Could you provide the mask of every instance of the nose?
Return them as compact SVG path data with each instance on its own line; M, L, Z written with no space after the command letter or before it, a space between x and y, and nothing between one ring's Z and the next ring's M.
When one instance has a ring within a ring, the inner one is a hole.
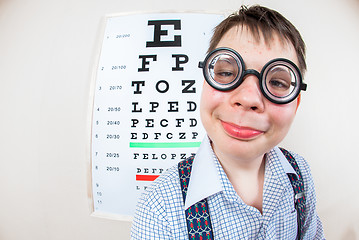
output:
M264 98L262 94L260 89L258 77L257 76L252 74L249 74L244 77L243 81L240 86L239 86L231 92L232 96L231 97L231 103L233 107L240 107L245 109L246 110L250 110L258 112L263 112L264 108Z

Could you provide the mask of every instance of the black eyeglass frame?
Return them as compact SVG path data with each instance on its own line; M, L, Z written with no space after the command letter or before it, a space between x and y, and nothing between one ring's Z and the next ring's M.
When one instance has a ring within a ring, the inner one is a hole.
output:
M260 73L256 70L252 69L245 69L245 64L243 59L240 54L231 48L222 47L214 50L208 53L204 61L200 61L198 67L203 69L203 74L205 79L210 86L217 90L222 91L229 91L234 89L238 87L244 80L245 76L250 74L256 76L259 80L260 84L260 89L263 95L270 101L276 104L286 104L292 101L297 98L301 90L306 91L307 87L307 84L303 83L302 75L299 69L296 64L289 60L284 58L277 58L270 61L263 67ZM283 97L276 96L271 93L268 89L266 85L265 77L268 72L271 68L280 65L288 67L292 71L296 78L298 84L294 84L294 88L291 93ZM211 76L209 70L210 70L209 65L213 59L222 52L231 56L236 60L239 69L243 69L235 78L231 83L223 84L216 82Z

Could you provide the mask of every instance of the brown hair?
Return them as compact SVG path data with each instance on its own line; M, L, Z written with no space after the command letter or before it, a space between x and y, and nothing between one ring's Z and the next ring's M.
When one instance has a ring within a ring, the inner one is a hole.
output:
M275 32L283 42L283 40L289 41L293 45L297 55L299 63L299 68L303 75L307 68L305 60L305 53L306 49L305 44L299 32L292 23L287 20L286 18L276 11L259 5L255 5L250 7L243 6L236 12L230 15L224 20L214 29L214 33L211 39L208 52L214 50L225 33L234 26L246 26L256 39L259 41L261 34L264 38L266 44L270 44L270 39Z

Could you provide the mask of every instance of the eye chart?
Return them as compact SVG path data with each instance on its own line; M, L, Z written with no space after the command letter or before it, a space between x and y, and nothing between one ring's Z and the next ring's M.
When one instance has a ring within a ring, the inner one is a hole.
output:
M127 219L133 216L138 198L148 185L169 168L195 153L205 135L200 121L199 108L201 89L203 82L202 70L198 68L198 62L204 59L214 27L223 19L223 15L196 13L158 13L154 14L136 14L107 17L102 46L95 77L92 119L91 148L92 196L94 214L118 216Z

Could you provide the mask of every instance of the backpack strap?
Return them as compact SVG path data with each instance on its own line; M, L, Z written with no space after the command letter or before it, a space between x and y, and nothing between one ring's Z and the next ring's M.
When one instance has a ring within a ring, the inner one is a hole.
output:
M280 149L288 161L296 172L298 176L298 177L294 174L287 174L288 176L294 191L295 196L294 197L295 204L295 208L297 212L297 222L298 226L297 237L298 240L301 239L304 225L305 217L305 207L306 209L305 203L306 201L304 191L304 184L300 170L293 156L286 150L282 148L280 148Z
M192 240L203 240L201 239L212 240L213 238L213 234L211 222L209 212L207 200L203 199L185 210L189 239ZM191 171L194 156L192 156L187 159L183 161L179 162L178 167L179 175L184 203L185 202Z

